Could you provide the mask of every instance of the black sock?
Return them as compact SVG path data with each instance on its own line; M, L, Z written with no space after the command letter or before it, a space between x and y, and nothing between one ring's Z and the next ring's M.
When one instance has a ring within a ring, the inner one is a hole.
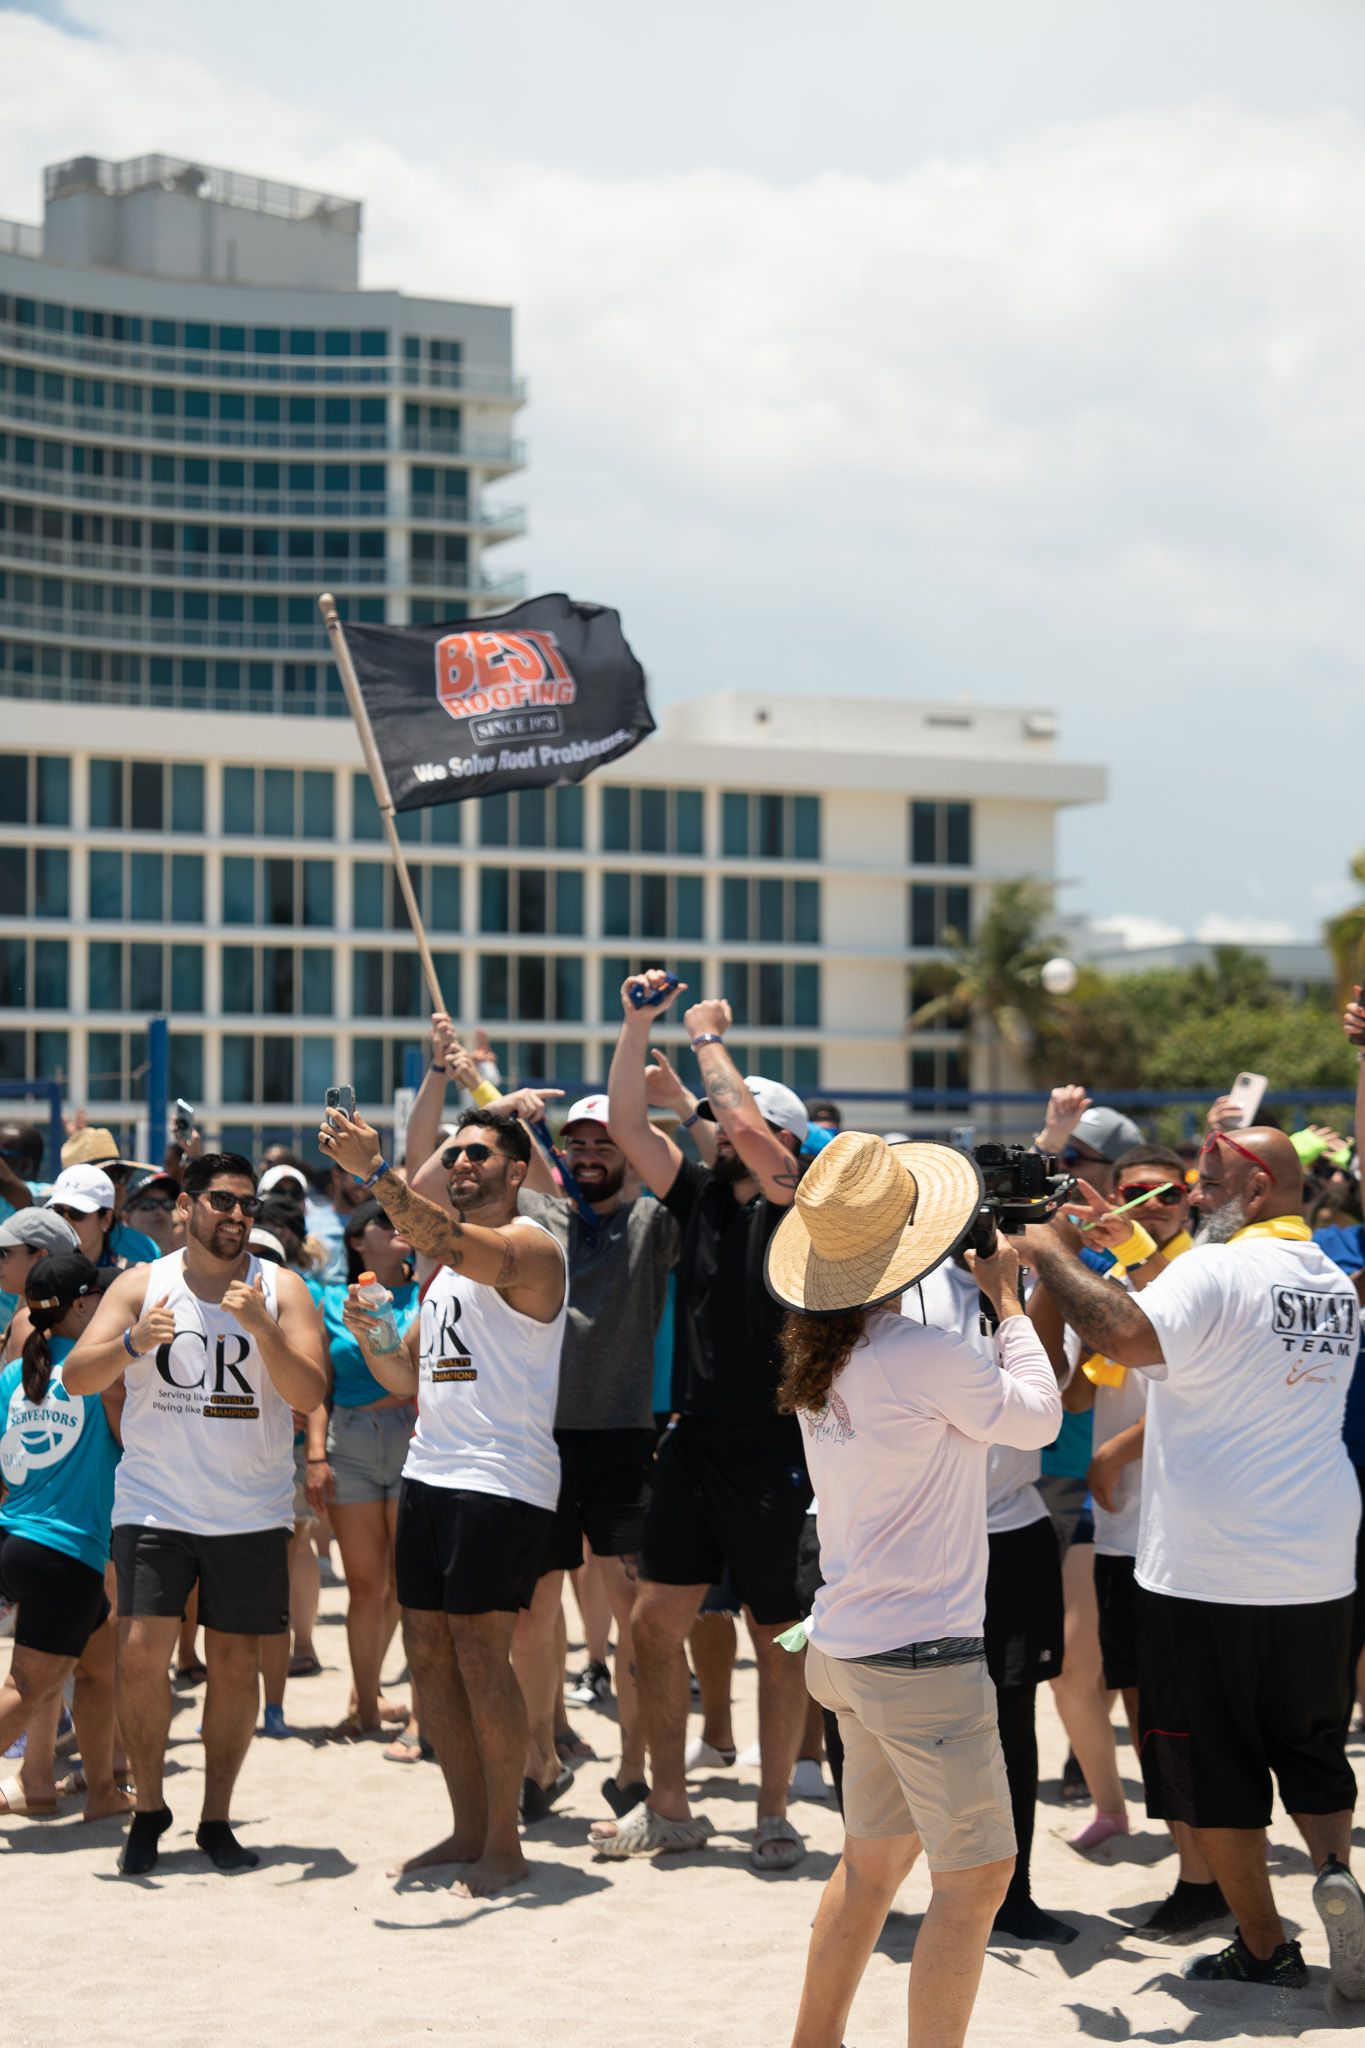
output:
M1036 1685L1023 1685L997 1689L998 1727L1010 1798L1016 1841L1016 1860L1005 1904L1031 1906L1030 1865L1038 1784L1038 1762L1035 1723Z
M202 1821L196 1832L196 1843L208 1856L218 1870L225 1872L237 1872L257 1867L260 1861L258 1854L245 1848L238 1842L227 1820Z
M169 1808L163 1807L154 1811L135 1813L117 1866L124 1874L141 1875L149 1873L157 1862L160 1836L171 1826L173 1817Z
M1007 1900L998 1909L993 1922L993 1931L1017 1939L1044 1941L1059 1946L1066 1945L1078 1937L1079 1929L1040 1908L1031 1900Z

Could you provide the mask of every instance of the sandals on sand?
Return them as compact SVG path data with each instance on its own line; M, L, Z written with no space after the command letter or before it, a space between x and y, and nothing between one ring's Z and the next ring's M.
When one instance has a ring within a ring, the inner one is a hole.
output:
M602 1792L617 1819L622 1819L647 1798L649 1787L644 1780L631 1781L623 1786L616 1776L610 1776L603 1781Z
M533 1825L547 1818L553 1806L574 1784L574 1774L567 1764L561 1764L555 1781L550 1787L544 1787L532 1776L524 1776L520 1803L519 1816L523 1825Z
M30 1802L27 1798L20 1778L17 1774L0 1782L0 1798L4 1803L0 1810L0 1814L48 1816L56 1813L56 1801Z
M292 1657L287 1669L287 1675L291 1678L303 1678L321 1675L323 1666L315 1654Z
M589 1844L600 1858L623 1860L629 1857L695 1851L705 1846L713 1831L711 1822L702 1816L683 1821L668 1819L641 1804L610 1834L599 1834L595 1829L590 1831Z
M784 1872L794 1867L806 1854L805 1841L786 1818L770 1815L757 1823L749 1859L752 1867L759 1872Z
M400 1734L382 1752L384 1760L406 1765L434 1759L434 1749L428 1741L419 1735L411 1736Z

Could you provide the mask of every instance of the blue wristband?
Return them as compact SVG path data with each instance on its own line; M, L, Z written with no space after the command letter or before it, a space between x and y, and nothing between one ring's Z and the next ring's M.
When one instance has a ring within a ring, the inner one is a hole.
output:
M132 1330L125 1330L122 1341L127 1355L132 1359L136 1359L141 1355L136 1348L132 1341Z
M381 1156L379 1163L372 1175L367 1178L354 1177L363 1188L372 1188L378 1180L391 1171L390 1163Z

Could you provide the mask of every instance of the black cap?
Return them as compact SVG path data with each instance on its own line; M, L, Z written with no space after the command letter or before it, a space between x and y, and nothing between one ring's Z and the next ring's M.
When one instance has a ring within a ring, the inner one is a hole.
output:
M25 1295L28 1305L41 1311L67 1310L81 1298L102 1293L99 1269L79 1250L56 1254L36 1260L25 1279Z
M168 1172L154 1168L137 1168L128 1174L125 1191L125 1206L135 1206L138 1197L154 1185L163 1185L177 1196L181 1192L180 1183L176 1177Z
M346 1218L343 1231L344 1238L348 1241L358 1238L371 1223L378 1222L389 1228L389 1219L380 1202L372 1198L357 1205Z

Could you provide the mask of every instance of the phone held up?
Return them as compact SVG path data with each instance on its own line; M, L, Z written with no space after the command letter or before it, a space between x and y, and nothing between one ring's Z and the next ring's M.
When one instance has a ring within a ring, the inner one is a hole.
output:
M1238 1121L1228 1127L1240 1129L1254 1125L1268 1082L1267 1076L1250 1072L1241 1072L1237 1077L1228 1093L1228 1103L1240 1112Z
M629 983L628 992L631 1003L637 1010L644 1007L656 1007L670 994L680 986L678 977L667 973L664 981L651 991L643 979L634 979Z
M169 1132L174 1142L183 1145L188 1143L192 1135L194 1123L194 1108L182 1098L176 1098L168 1108L167 1121Z
M355 1094L354 1087L350 1085L334 1085L325 1091L324 1105L326 1110L337 1110L348 1117L355 1117Z

